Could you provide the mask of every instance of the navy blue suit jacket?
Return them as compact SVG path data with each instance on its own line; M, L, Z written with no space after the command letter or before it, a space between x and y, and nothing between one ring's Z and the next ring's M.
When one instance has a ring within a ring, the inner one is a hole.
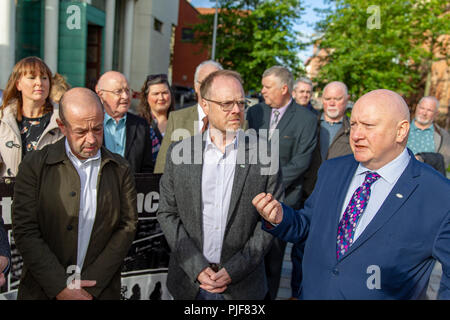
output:
M289 242L306 241L303 264L302 298L307 299L416 299L421 297L426 289L430 275L436 260L440 261L444 269L438 299L450 299L450 181L427 165L417 161L410 151L411 159L407 167L373 219L338 263L336 256L337 230L344 199L350 183L358 164L352 155L337 158L324 162L319 171L318 180L313 192L306 202L303 210L297 212L283 204L283 221L276 227L267 231ZM375 277L378 276L378 285L374 285Z

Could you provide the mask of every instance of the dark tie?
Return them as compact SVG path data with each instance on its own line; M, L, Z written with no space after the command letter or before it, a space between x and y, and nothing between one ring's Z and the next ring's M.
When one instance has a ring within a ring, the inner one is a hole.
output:
M371 192L371 185L381 177L377 172L368 172L363 183L360 187L359 186L353 194L340 222L338 228L337 244L336 251L338 261L348 250L353 242L354 235L358 221L367 206Z
M208 126L208 119L205 115L205 117L203 117L202 122L203 122L203 126L201 130L201 133L204 133L204 130L205 132Z

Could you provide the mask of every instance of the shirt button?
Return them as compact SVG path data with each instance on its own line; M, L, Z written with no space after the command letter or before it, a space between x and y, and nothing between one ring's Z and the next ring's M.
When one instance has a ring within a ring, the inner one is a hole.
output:
M339 276L339 270L336 268L334 268L332 272L333 274L337 276L338 274Z
M68 225L67 228L68 231L70 231L74 228L73 227L72 225Z
M77 192L74 191L70 192L70 196L73 197L77 196L76 195L76 193Z

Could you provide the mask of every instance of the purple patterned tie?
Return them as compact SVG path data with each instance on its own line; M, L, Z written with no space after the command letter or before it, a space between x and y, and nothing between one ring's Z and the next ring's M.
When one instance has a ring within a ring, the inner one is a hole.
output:
M367 172L364 183L359 187L356 190L352 196L348 205L346 208L338 227L337 246L336 251L338 260L346 253L352 244L355 231L359 218L366 208L371 192L370 186L381 177L377 172Z

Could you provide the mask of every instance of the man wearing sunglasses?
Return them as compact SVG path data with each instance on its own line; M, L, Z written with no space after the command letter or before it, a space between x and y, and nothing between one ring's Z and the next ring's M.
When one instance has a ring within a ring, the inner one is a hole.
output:
M104 124L104 144L108 150L119 154L127 160L134 173L153 173L154 165L152 158L152 146L150 138L150 128L145 119L128 112L131 104L131 90L125 76L119 72L113 71L108 71L100 77L95 89L103 104L105 113Z

